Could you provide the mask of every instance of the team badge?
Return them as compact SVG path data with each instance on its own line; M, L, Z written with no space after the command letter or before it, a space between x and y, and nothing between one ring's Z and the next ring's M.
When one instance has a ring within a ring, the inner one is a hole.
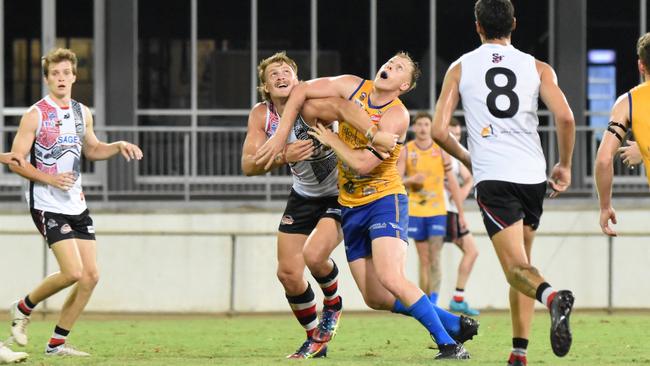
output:
M60 229L60 233L65 235L66 234L70 233L72 230L69 224L64 224Z
M286 225L292 225L294 222L294 220L292 216L290 215L284 215L281 220L281 224Z
M497 53L493 53L492 56L492 63L499 63L503 60L504 56Z

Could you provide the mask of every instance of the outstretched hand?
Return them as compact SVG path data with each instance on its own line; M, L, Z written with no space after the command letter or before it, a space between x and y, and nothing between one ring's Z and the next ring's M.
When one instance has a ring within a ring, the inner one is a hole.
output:
M137 145L127 142L123 141L118 145L121 154L127 161L131 161L132 159L137 160L141 160L143 156L141 149Z
M553 198L557 197L560 193L565 192L571 184L571 169L568 167L563 167L558 163L553 167L550 178L548 181L553 191L549 197Z

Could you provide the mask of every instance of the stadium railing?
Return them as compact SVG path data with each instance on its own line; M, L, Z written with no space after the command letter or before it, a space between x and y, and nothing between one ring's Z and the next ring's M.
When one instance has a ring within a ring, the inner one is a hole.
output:
M159 126L99 126L96 132L99 138L107 141L126 140L138 144L144 152L144 159L134 164L129 164L120 158L105 162L83 162L82 167L86 195L101 201L163 200L184 201L215 200L230 201L270 202L284 199L291 183L288 166L263 176L249 177L243 175L240 164L242 147L246 133L246 127L189 126L185 127ZM577 126L576 147L572 187L566 196L592 198L595 194L593 179L593 163L603 128L594 128L587 126ZM617 160L615 164L615 193L627 195L646 195L648 191L643 165L630 169ZM18 200L21 196L23 181L5 167L0 172L0 198L4 200ZM557 160L557 150L555 127L543 124L539 129L541 144L547 159L548 171ZM0 131L4 140L4 146L10 146L16 127L6 127Z

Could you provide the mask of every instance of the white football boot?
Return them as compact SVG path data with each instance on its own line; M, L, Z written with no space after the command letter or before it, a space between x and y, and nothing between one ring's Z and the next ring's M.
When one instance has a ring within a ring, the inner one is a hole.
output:
M48 356L62 356L83 357L87 357L91 354L81 351L77 350L69 345L65 343L53 348L46 346L45 354Z
M28 338L26 328L30 321L30 317L24 314L18 309L18 305L19 301L17 301L11 305L10 309L10 313L12 321L11 330L11 334L16 344L20 346L26 346L28 342Z
M26 360L28 356L28 354L24 352L15 352L13 351L2 343L0 343L0 364L17 363Z

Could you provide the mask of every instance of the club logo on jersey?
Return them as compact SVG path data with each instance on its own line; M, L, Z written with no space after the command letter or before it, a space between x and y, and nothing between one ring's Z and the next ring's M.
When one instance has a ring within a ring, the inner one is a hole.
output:
M417 152L414 151L410 153L411 163L414 166L416 166L418 161L418 156Z
M48 112L47 115L47 119L50 120L56 120L57 117L55 113L53 112Z
M489 124L489 125L483 128L481 132L481 136L484 138L487 138L494 137L494 130L491 124Z
M69 224L64 224L60 229L60 233L65 235L66 234L70 233L72 230Z
M499 63L503 60L504 56L497 53L493 53L492 56L492 63Z

